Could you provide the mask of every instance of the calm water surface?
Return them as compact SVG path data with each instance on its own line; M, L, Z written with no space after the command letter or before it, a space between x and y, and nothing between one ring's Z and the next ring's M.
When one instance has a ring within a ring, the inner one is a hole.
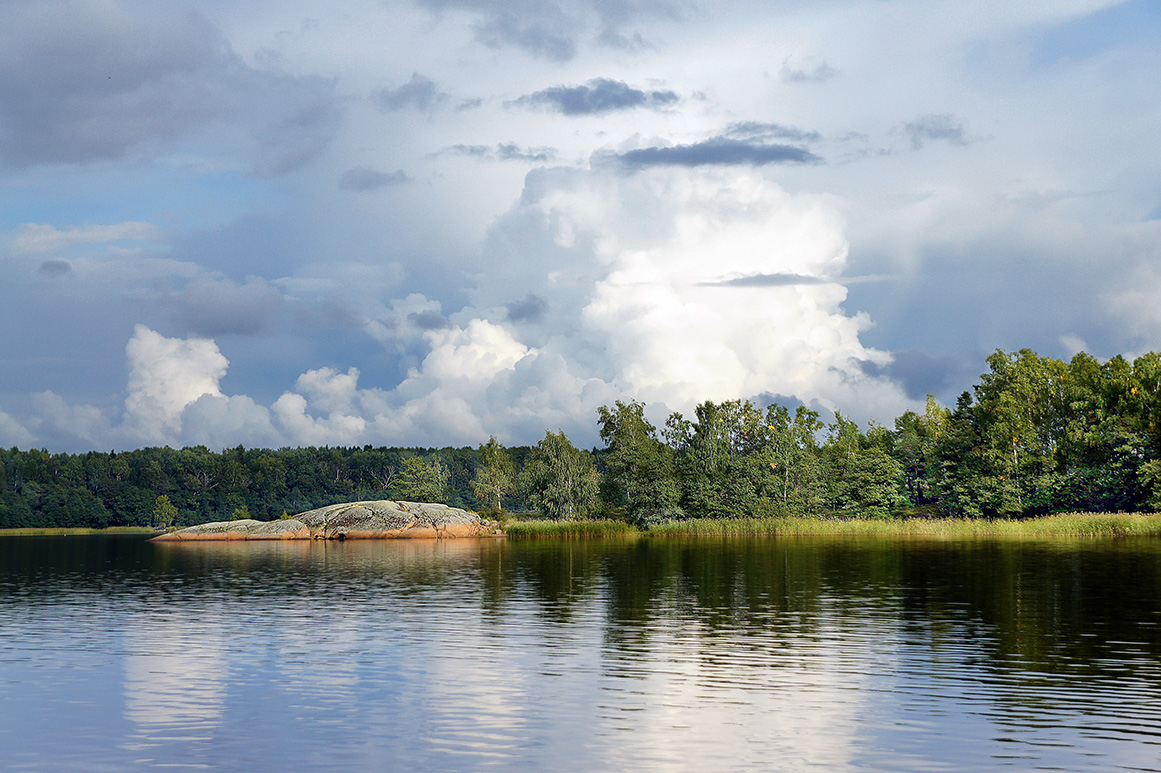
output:
M822 539L577 541L442 541L153 545L135 537L2 537L0 541L0 768L16 770L118 770L157 767L284 770L677 769L971 770L976 769L1161 770L1161 540L949 542Z

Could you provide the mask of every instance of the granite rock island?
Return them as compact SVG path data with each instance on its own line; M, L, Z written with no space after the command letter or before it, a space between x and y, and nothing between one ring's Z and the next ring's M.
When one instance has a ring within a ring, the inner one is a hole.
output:
M384 500L377 500L330 505L298 514L288 519L266 522L251 520L225 521L202 524L159 535L154 541L358 539L431 539L461 537L491 536L497 533L495 527L472 512L442 504Z

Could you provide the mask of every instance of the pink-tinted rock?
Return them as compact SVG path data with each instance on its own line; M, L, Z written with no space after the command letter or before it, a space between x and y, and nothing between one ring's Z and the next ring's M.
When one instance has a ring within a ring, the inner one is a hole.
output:
M473 512L441 504L378 500L331 505L299 514L288 520L265 522L249 520L207 523L183 529L153 538L159 541L305 539L422 539L491 536L494 530Z
M153 541L222 540L279 540L310 539L314 536L306 525L294 519L265 522L248 519L247 520L216 522L202 524L155 537Z

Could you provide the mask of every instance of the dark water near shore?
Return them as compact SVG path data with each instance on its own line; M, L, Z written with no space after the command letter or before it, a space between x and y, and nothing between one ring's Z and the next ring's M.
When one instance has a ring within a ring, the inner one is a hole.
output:
M1161 540L938 542L825 539L735 540L347 542L152 545L137 537L0 537L0 768L16 770L119 770L166 766L236 770L714 769L1025 770L1036 768L1161 770Z

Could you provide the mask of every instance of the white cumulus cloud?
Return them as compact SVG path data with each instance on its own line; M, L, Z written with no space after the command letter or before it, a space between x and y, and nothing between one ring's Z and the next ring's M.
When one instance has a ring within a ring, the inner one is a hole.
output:
M0 409L0 445L8 447L30 447L35 441L35 437L28 429L15 418Z
M847 246L842 219L825 197L789 194L758 171L663 169L633 175L599 170L552 170L531 174L520 203L498 223L491 237L490 271L480 278L478 305L491 310L531 293L545 301L541 325L521 324L522 332L544 352L555 352L573 369L605 381L614 393L686 410L698 402L779 393L868 415L903 408L906 399L893 383L867 376L860 363L888 363L891 355L862 345L858 337L871 320L844 312ZM860 405L852 405L857 385Z
M389 352L409 351L415 359L397 383L362 384L360 368L310 368L268 406L248 395L224 395L220 387L229 363L212 338L169 338L139 324L126 348L129 368L124 420L113 432L129 444L180 442L212 445L474 445L493 433L507 443L533 443L547 430L563 429L581 445L596 443L595 408L618 399L639 398L660 411L690 411L698 402L778 394L841 409L859 420L896 414L909 403L897 384L873 374L892 357L859 341L870 320L844 311L847 246L843 220L827 197L789 194L761 172L666 168L629 175L608 168L545 170L531 174L519 202L491 230L472 304L452 313L417 292L367 309L380 326L366 331ZM90 443L103 424L94 411L45 394L38 405L53 426L62 427L73 415ZM511 316L511 305L536 296L537 314Z
M220 397L219 382L226 372L229 363L213 340L167 338L143 325L138 325L126 348L129 370L125 411L126 429L141 438L154 442L165 442L180 430L182 413L186 407L204 395Z

